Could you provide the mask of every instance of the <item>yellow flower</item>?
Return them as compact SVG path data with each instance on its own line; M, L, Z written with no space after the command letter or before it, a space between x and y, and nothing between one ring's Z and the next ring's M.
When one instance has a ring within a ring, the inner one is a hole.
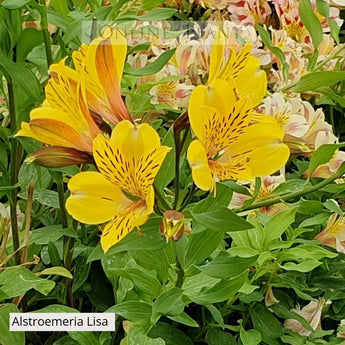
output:
M224 63L224 35L219 31L211 52L209 78L206 86L200 85L194 89L190 98L188 112L191 126L197 139L192 142L188 148L187 157L192 169L193 180L200 189L213 191L216 181L228 179L243 180L250 180L255 177L268 175L279 169L287 160L289 156L289 149L282 141L284 133L275 120L267 116L252 116L252 107L261 101L266 91L266 77L264 72L258 70L257 59L250 57L250 46L245 46L239 54L232 53L230 59Z
M127 50L127 42L123 32L109 27L105 31L102 37L95 38L88 47L84 43L78 51L73 52L73 61L77 71L85 74L86 95L88 106L93 113L98 115L112 124L116 124L122 120L132 120L124 103L121 97L121 81Z
M72 148L81 151L92 152L92 140L101 132L94 121L85 104L85 99L83 95L80 74L65 65L65 59L57 64L53 64L49 69L51 77L45 89L46 95L46 99L42 106L31 111L29 123L23 122L16 136L21 136L30 137L49 145Z
M89 46L83 45L79 51L72 54L76 70L65 65L65 59L51 66L49 70L51 78L46 87L46 99L41 107L33 110L30 114L30 123L23 122L17 135L30 137L49 145L54 146L50 151L52 163L46 159L37 161L45 166L63 166L73 164L80 164L83 160L86 164L92 159L91 154L93 150L93 139L100 134L105 120L112 124L116 124L123 119L132 120L121 97L121 90L120 85L127 48L126 39L121 31L108 28L102 37L93 40ZM62 148L78 150L74 152L69 150L69 160L61 159ZM84 152L90 153L89 158Z
M235 94L222 80L218 80L214 85L211 98L206 86L198 86L191 95L189 106L189 117L191 126L197 139L192 142L188 148L187 157L192 169L193 180L198 187L204 190L213 190L216 181L228 179L243 180L250 180L255 177L268 175L274 172L284 165L289 156L289 149L282 141L284 132L273 118L264 115L256 117L254 122L251 113L251 102L246 98L237 100Z
M241 51L236 54L234 47L227 47L224 34L219 29L214 40L210 58L210 69L207 85L211 87L220 79L224 81L229 82L231 87L235 86L235 90L239 98L249 97L253 107L259 104L262 100L266 92L267 86L267 82L266 73L260 69L260 60L252 56L251 55L252 46L250 44L246 44ZM231 53L229 58L224 61L226 49L230 49Z
M77 220L88 224L96 224L108 222L102 230L101 241L102 248L106 252L128 234L135 227L144 224L153 211L154 199L153 183L156 175L166 155L170 148L161 145L159 136L152 127L147 124L135 125L128 121L122 121L115 127L110 140L101 135L95 139L93 153L99 172L82 172L74 176L69 182L68 186L72 195L67 199L66 206L69 213Z

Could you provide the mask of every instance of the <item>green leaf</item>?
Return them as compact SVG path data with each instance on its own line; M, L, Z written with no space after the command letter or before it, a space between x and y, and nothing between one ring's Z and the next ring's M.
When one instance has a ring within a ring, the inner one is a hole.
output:
M29 0L6 0L1 3L1 6L9 10L14 10L20 8L24 6L31 1Z
M174 316L170 315L167 315L168 318L176 322L186 325L190 327L194 327L198 328L199 326L199 324L197 322L184 312L179 315Z
M299 13L302 21L304 25L308 31L311 36L313 45L315 50L316 50L322 41L323 39L323 30L320 22L313 10L310 0L300 0L299 7Z
M283 66L283 76L286 81L288 80L289 69L289 65L286 61L286 59L285 55L281 49L273 44L270 36L268 31L261 25L257 24L256 28L260 36L260 37L267 48L275 55L279 58Z
M283 305L280 303L271 306L270 305L270 309L280 318L285 319L294 319L300 322L304 328L312 332L314 330L306 320L305 318L298 314L288 309Z
M148 334L151 338L161 338L165 341L165 345L193 345L193 343L189 337L184 333L180 330L174 327L173 325L159 322L152 328Z
M65 235L66 236L74 238L78 238L78 234L72 229L65 229L60 225L50 225L52 226L42 227L44 228L34 229L31 233L29 244L35 243L40 245L44 244L48 244L50 242L55 242Z
M226 279L237 276L248 269L252 265L254 264L257 258L256 256L247 258L244 258L233 256L227 252L223 251L214 259L210 262L205 265L197 267L200 271L212 277Z
M331 35L336 42L338 45L339 43L339 33L340 29L338 25L335 21L330 19L330 9L329 5L326 1L322 0L316 0L317 11L323 16L327 18L327 22L330 28L331 34Z
M345 101L344 97L334 92L330 87L324 86L325 87L320 87L315 90L317 92L319 92L323 94L329 98L333 101L337 103L343 107L345 107Z
M114 270L113 273L131 280L134 284L136 289L150 297L146 299L146 296L142 296L143 299L151 300L152 298L156 298L160 293L161 289L161 285L157 278L145 271L137 268L130 267L122 270L120 269Z
M164 145L173 148L167 154L160 169L159 170L157 175L155 179L155 185L159 190L163 190L173 179L175 174L174 168L175 170L175 147L173 133L173 125L166 134L162 140L162 145Z
M298 209L298 207L294 207L287 210L285 210L279 213L270 219L266 225L264 229L266 237L266 243L268 243L275 239L278 239L285 231L288 227L290 225L294 222L296 213Z
M257 250L253 248L245 246L233 246L235 247L231 247L228 251L230 254L244 258L248 258L256 256L260 254L260 251Z
M18 310L16 305L12 304L2 304L4 305L0 305L0 344L9 345L25 345L25 332L11 332L9 329L9 314L12 313L19 313L19 310Z
M27 96L35 102L41 103L42 97L42 88L32 71L27 68L23 66L13 62L8 58L4 56L0 56L0 69L8 76L13 80L14 86L15 89L19 89L24 92L25 92Z
M191 294L190 291L185 291L185 293L192 301L196 303L205 305L210 304L221 302L231 299L238 291L246 280L248 275L246 271L244 273L230 280L223 280L218 283L214 286L210 288L204 288L197 294Z
M91 264L86 262L88 257L87 253L84 252L76 258L75 263L75 268L73 280L72 291L73 293L77 291L80 287L82 287L86 280L87 280L90 270L90 265Z
M138 76L150 75L158 73L168 62L171 59L175 52L175 48L164 52L153 62L149 65L142 68L136 69L132 68L130 65L126 64L124 71L129 74L133 75Z
M182 299L183 293L182 289L176 287L165 291L160 294L157 298L153 305L152 311L154 315L155 314L175 316L179 315L183 312L184 306Z
M345 146L345 143L341 143L339 144L326 144L319 147L313 154L310 160L309 171L309 176L311 176L318 166L328 163L332 157L335 151L340 148Z
M305 187L309 184L305 181L300 179L292 179L294 180L289 180L284 182L280 184L274 189L270 195L271 197L280 195L281 196L282 196L289 193L298 191Z
M256 345L260 343L262 339L261 334L260 332L254 329L251 329L247 331L242 328L244 327L241 327L240 334L240 338L243 344L248 345Z
M205 339L208 345L236 345L237 343L235 339L230 333L222 331L218 328L212 327L210 327L206 335L206 339Z
M165 345L164 339L160 338L156 338L154 339L147 336L145 332L140 326L136 325L132 325L129 330L126 338L127 342L127 344L125 345L136 345L140 344L151 345Z
M194 264L199 264L202 262L216 249L223 239L224 234L221 232L216 232L212 230L205 230L205 231L191 235L188 242L185 255L185 267L187 268Z
M138 233L135 229L129 234L121 241L110 249L105 255L100 246L96 247L94 251L90 255L88 258L88 262L104 258L111 255L124 251L139 250L158 250L163 248L166 246L166 242L164 238L160 233L159 230L161 218L159 217L153 217L146 223L140 227L142 234L138 234Z
M321 225L325 223L328 219L330 216L330 214L328 213L319 213L314 216L303 221L298 227L305 228L316 225Z
M224 322L223 317L221 313L214 305L210 304L209 305L205 305L205 306L209 311L211 314L213 318L217 323L224 328Z
M148 304L144 302L138 301L124 301L106 310L106 312L113 313L121 316L127 320L138 323L143 322L147 322L151 317L152 311L152 307Z
M41 271L36 273L37 276L46 275L59 275L68 278L73 279L73 277L72 275L66 268L57 266L58 267L53 267L47 268Z
M38 277L28 269L23 267L15 266L17 267L10 267L0 274L0 286L2 291L10 298L20 296L24 294L29 290L34 289L44 295L46 295L52 290L56 283L53 281L42 279Z
M345 71L318 71L309 73L302 77L298 82L292 89L295 92L300 93L310 91L315 91L324 86L328 87L344 80L345 80Z
M279 340L283 333L283 329L281 325L277 319L273 315L264 305L260 304L256 304L255 306L249 309L250 315L253 322L253 328L260 332L262 337L263 342L272 345L281 345Z
M35 47L39 45L43 42L43 34L41 30L38 30L34 28L26 28L20 35L17 44L17 62L23 65L25 61L27 56L32 50Z
M164 2L164 0L143 0L141 4L140 8L145 11L149 11L155 8L159 5L162 5Z
M162 20L166 20L172 17L177 11L176 9L168 8L154 8L153 10L140 16L132 15L127 15L118 17L117 20L130 20L130 19L134 20L147 21Z
M228 232L248 230L253 228L253 225L249 223L239 216L234 212L226 207L222 206L218 210L206 213L202 213L196 214L192 211L191 213L194 220L203 226L211 230L216 231Z
M305 273L311 271L317 267L321 265L321 262L312 257L304 259L301 263L288 262L282 265L279 265L281 268L287 271L296 271Z

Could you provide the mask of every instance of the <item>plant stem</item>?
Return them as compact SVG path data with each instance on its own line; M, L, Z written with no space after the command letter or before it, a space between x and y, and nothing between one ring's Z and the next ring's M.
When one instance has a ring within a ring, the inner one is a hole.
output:
M17 215L17 200L18 188L16 188L11 191L10 196L10 205L11 223L13 246L13 250L15 253L15 260L17 266L21 263L21 259L20 254L18 250L19 246L19 239ZM17 139L11 137L10 170L10 180L12 186L16 185L18 181L18 170L20 157L18 157L18 143ZM17 126L15 105L13 85L12 79L8 76L7 80L8 90L8 105L10 117L10 128L13 136L17 130Z
M47 65L49 69L49 67L52 63L52 56L50 40L50 35L48 29L48 21L47 16L46 1L44 0L40 0L40 3L42 6L40 13L41 17L41 25L43 34L45 50L46 54Z
M332 176L315 185L307 187L299 191L289 193L283 196L279 196L268 200L256 202L247 207L236 208L232 210L237 213L238 213L263 207L270 206L274 204L278 203L292 199L311 193L318 190L332 182L336 179L342 176L344 168L339 168L337 172Z
M59 178L57 182L57 188L59 199L59 203L61 215L61 220L63 228L67 228L68 226L68 220L66 211L65 207L64 188L62 177L60 172L59 174Z
M22 260L22 264L26 263L28 258L28 247L30 230L31 220L32 206L33 194L34 186L34 182L35 181L31 180L28 187L27 196L26 218L25 231L25 236L23 246Z
M155 196L156 196L158 200L165 209L166 210L172 209L171 208L171 207L167 201L165 199L158 189L155 185L153 185L154 191L155 192Z
M340 52L345 49L345 47L344 45L340 45L334 52L333 54L329 56L318 64L317 63L316 70L317 70L321 68L326 64L333 59L335 59Z
M175 285L175 287L177 287L181 288L183 284L184 278L184 270L183 270L179 260L178 259L177 254L176 256L176 266L178 270L177 273L177 277Z
M181 143L180 138L180 132L178 131L174 131L175 151L175 177L174 188L175 194L174 199L173 210L177 209L179 196L179 177L180 173L179 169L180 159Z

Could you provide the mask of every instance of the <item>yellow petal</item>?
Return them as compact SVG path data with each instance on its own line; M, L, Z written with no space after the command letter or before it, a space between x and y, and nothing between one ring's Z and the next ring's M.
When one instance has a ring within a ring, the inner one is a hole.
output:
M66 209L74 218L81 222L88 224L96 224L103 223L110 220L117 213L122 209L124 209L132 204L132 201L125 197L120 188L116 186L109 181L101 174L96 172L82 172L72 177L68 184L71 194L66 203Z
M216 36L213 43L212 48L210 59L210 64L208 82L206 84L211 85L215 79L219 77L220 70L223 63L225 46L225 39L224 35L218 27L217 31Z
M258 59L251 56L246 67L242 69L235 81L236 83L237 91L240 98L248 96L250 97L253 108L260 103L265 95L267 90L267 80L266 73L260 69L260 63Z
M201 189L207 191L212 191L214 186L214 182L209 165L208 166L208 161L205 149L202 144L200 140L195 140L188 146L187 157L188 161L192 169L192 176L195 184Z
M191 126L195 135L204 143L207 136L205 125L212 122L213 114L218 113L217 118L222 117L228 117L236 101L236 97L234 91L234 85L222 80L218 79L209 87L200 85L195 88L190 96L188 114Z
M262 176L269 175L280 169L285 164L289 157L290 152L288 146L282 143L284 132L276 122L264 120L262 123L257 123L248 127L244 134L233 144L229 148L232 158L245 160L246 164L252 171L253 176Z
M48 145L67 147L76 149L81 151L92 152L92 141L88 137L84 137L79 134L75 129L69 126L65 123L54 119L44 119L40 118L32 120L28 123L23 122L21 129L17 132L16 136L30 137Z
M123 32L112 28L107 28L102 37L97 38L91 42L86 54L86 67L89 77L94 83L96 88L100 89L106 98L112 113L112 117L109 117L109 111L99 114L104 117L110 122L114 124L118 123L120 120L131 119L121 97L121 89L120 85L127 51L127 43Z
M114 129L111 140L106 139L102 136L98 136L94 141L94 157L99 170L110 180L121 188L132 194L145 199L148 188L153 184L156 175L166 155L170 148L165 146L160 145L160 140L156 131L147 124L136 126L128 121L122 121Z
M112 220L106 225L102 232L101 239L101 243L102 249L106 252L113 246L120 241L133 230L135 226L139 226L143 224L147 221L149 213L147 211L145 205L137 207L132 207L126 210L121 213L116 214Z

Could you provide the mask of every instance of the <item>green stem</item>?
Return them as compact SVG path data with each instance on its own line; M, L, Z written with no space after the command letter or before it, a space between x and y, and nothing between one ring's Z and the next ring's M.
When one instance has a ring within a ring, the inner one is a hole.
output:
M51 46L50 41L50 35L48 29L48 21L47 16L46 1L44 0L40 0L40 3L42 7L40 12L41 18L41 23L40 23L42 28L44 43L48 68L52 63L53 59L52 58Z
M167 201L165 199L158 189L155 185L153 185L154 191L155 192L155 196L156 196L158 200L165 209L166 210L172 209L171 208L171 207Z
M180 159L181 144L180 137L180 132L178 131L174 131L175 151L175 178L174 189L175 193L174 200L173 209L177 209L178 202L179 196L179 178L180 173L179 169Z
M176 261L177 273L177 277L175 285L175 287L177 287L181 288L183 284L184 280L184 271L178 259L177 254L176 257Z
M21 257L18 249L20 245L19 240L19 233L17 217L17 195L19 190L20 189L16 188L11 191L10 198L10 204L11 226L12 232L13 250L15 253L15 259L16 265L20 265L21 261ZM11 139L10 168L10 178L12 186L16 185L18 181L18 170L20 157L18 157L19 148L17 139L13 138ZM13 85L12 79L8 76L7 80L8 90L8 105L10 117L10 127L12 135L17 131L17 126L15 105Z
M193 184L190 190L189 189L189 193L183 202L180 208L179 207L179 211L181 211L187 206L194 195L195 192L197 188L195 184L193 182Z
M68 220L67 213L65 208L65 204L64 187L62 176L62 173L58 172L57 171L55 176L56 178L57 189L59 201L60 210L61 214L61 219L62 227L64 228L68 228Z
M262 201L256 202L247 207L236 208L232 210L235 212L238 213L245 211L256 209L263 207L271 206L271 205L282 202L302 196L316 191L327 185L332 182L336 179L342 176L344 168L339 168L337 173L319 183L312 186L307 187L299 191L289 193L283 196L279 196L266 201Z

